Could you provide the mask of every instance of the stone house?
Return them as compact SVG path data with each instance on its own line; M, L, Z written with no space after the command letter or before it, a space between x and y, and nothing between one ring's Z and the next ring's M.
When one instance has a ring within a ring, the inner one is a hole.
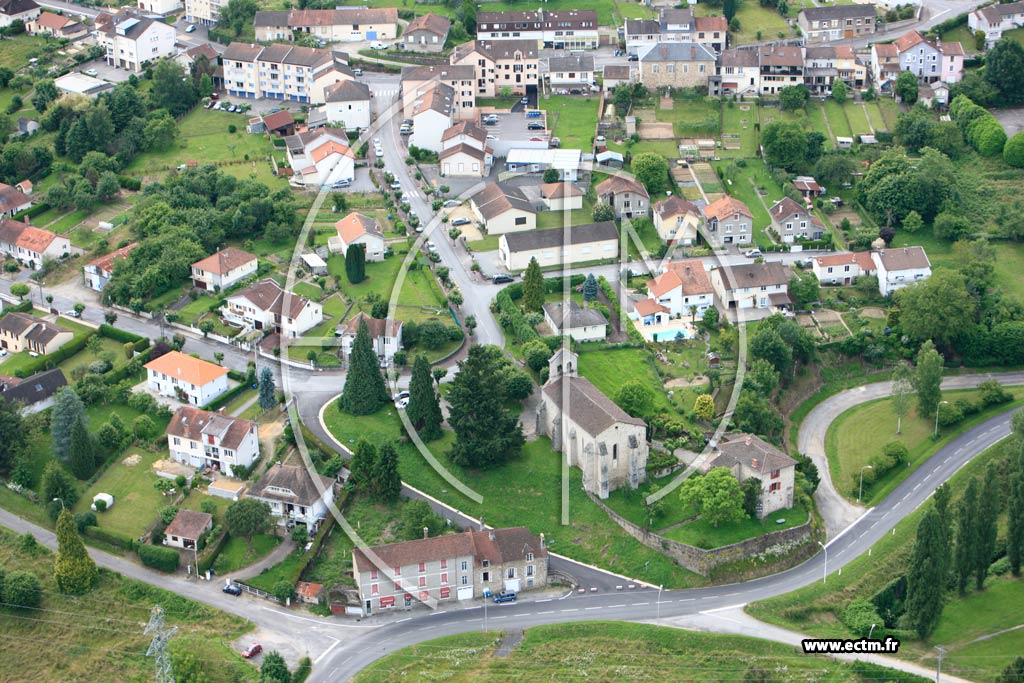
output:
M596 186L596 192L598 200L609 205L614 209L617 219L627 218L646 217L649 213L649 208L650 197L645 187L636 179L626 176L611 176Z
M785 197L768 209L773 221L773 229L783 243L790 244L798 240L817 240L822 238L825 232L825 227L821 220L807 209L788 197Z
M724 436L716 445L717 455L706 464L705 471L719 467L727 467L741 484L751 478L757 478L761 484L761 493L757 508L757 517L760 519L782 509L788 509L793 506L794 496L796 461L774 446L752 434L732 434Z
M707 86L709 77L715 75L716 57L713 51L707 46L691 42L665 42L639 48L639 81L649 88L697 88Z

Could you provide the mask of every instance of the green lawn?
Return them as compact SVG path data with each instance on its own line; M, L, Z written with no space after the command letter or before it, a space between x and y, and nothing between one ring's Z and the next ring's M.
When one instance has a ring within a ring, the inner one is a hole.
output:
M889 125L885 119L877 101L865 102L863 106L866 112L871 125L876 131L889 131Z
M932 440L935 424L935 415L918 416L914 399L903 418L901 434L896 434L897 419L890 399L886 398L862 404L839 415L831 425L826 436L826 453L833 482L839 492L850 499L857 499L861 468L882 452L885 445L894 441L901 441L909 450L909 464L905 467L899 465L872 485L865 484L863 501L868 505L878 502L901 481L929 458L941 444ZM963 430L967 425L975 424L1011 408L1009 403L988 409L968 418L957 426L938 430L944 441ZM943 392L943 399L952 403L959 399L977 401L980 392L976 390ZM1024 394L1024 390L1017 388L1007 388L1017 399Z
M897 676L880 667L858 675L848 664L830 658L800 656L792 647L761 639L705 633L637 623L589 622L545 625L526 629L522 639L506 655L495 655L503 631L478 631L440 638L403 649L378 660L355 676L354 683L393 683L412 680L462 682L514 680L531 681L640 681L655 680L673 683L718 683L743 680L754 664L767 672L779 672L773 680L797 681L812 680L833 683L867 683L872 680L894 680Z
M86 348L58 365L67 378L71 379L73 371L79 367L86 367L93 362L108 354L113 355L113 362L116 367L127 361L123 344L112 339L100 336L100 345L97 353L93 353Z
M91 215L92 211L81 210L77 210L71 212L49 225L46 229L59 234L63 234L69 231ZM72 241L74 241L74 233L72 233ZM88 241L91 241L91 237Z
M220 575L225 575L248 566L268 555L282 542L279 537L266 534L258 534L253 537L252 549L250 550L246 539L232 536L227 542L214 562L213 569Z
M660 379L655 372L653 362L649 359L650 353L644 349L616 349L612 350L582 351L579 355L579 373L590 381L608 396L614 398L625 379L641 381L650 388L654 401L655 411L669 410L674 411L674 407L665 393Z
M553 135L561 138L561 148L571 149L580 148L585 153L591 152L599 115L598 108L598 97L550 97L541 101L540 107L548 112L548 125ZM491 7L496 3L488 3L488 11L499 11Z
M859 103L848 100L843 104L843 110L846 115L852 130L855 135L869 135L873 132L867 118L864 107Z
M783 192L760 159L748 159L746 167L737 169L731 185L726 184L729 194L743 202L750 210L753 215L753 236L758 246L767 247L770 242L764 230L771 224L771 218L765 205L770 206L783 196ZM763 203L759 190L764 190Z
M0 374L14 375L19 371L39 360L30 356L28 351L23 351L16 353L9 353L0 363ZM94 329L59 315L55 324L74 333L73 339L76 340L83 336L94 333ZM40 317L44 316L42 312L33 310L32 314Z
M292 289L293 293L307 298L313 301L319 301L324 294L324 291L318 285L307 282L298 282Z
M244 583L264 591L271 592L277 582L288 579L298 567L306 562L306 557L300 545L281 562L265 570L257 576L245 579Z
M829 140L834 147L835 144L835 136L828 126L822 104L818 101L811 100L807 105L808 119L814 129L822 134Z
M756 156L757 146L757 132L755 127L758 122L758 112L755 104L749 103L737 103L727 102L722 109L722 133L739 136L740 149L736 150L723 149L722 156L751 157Z
M109 529L138 538L155 520L160 507L172 504L172 497L163 495L152 486L158 479L151 469L153 462L167 456L166 452L149 451L133 447L118 457L85 493L74 508L75 513L88 510L94 496L99 493L107 493L114 496L115 500L113 507L97 516L100 527ZM130 467L124 464L124 459L135 453L141 455L141 461L136 465Z
M350 284L345 273L344 256L336 253L329 258L328 263L329 272L333 275L340 275L341 289L347 296L358 301L363 301L369 296L375 295L385 300L389 300L404 257L396 255L387 258L383 261L366 263L365 271L366 279L357 284Z
M838 104L835 100L829 98L824 101L824 108L829 124L833 133L836 137L853 137L853 133L848 119L842 105Z
M761 520L747 518L735 523L716 527L701 518L662 533L667 538L698 547L707 549L720 547L732 544L770 532L791 528L806 523L808 519L808 510L802 506L798 505L791 509L777 511Z
M490 471L467 470L453 464L446 455L455 435L447 431L440 440L428 444L433 455L456 477L483 497L483 504L478 504L460 494L439 476L411 444L398 442L400 474L405 482L427 492L473 517L484 516L489 524L496 526L525 525L536 533L545 533L550 547L555 551L585 562L595 563L607 569L666 586L682 587L702 582L701 578L683 569L661 554L648 549L627 535L583 493L579 469L570 470L569 501L569 527L561 526L561 456L551 451L549 439L543 438L527 443L520 458ZM398 438L400 423L395 410L389 406L370 416L354 417L342 414L333 404L324 412L328 428L344 444L351 449L360 437L377 444Z
M583 208L578 210L573 210L568 212L560 211L542 211L537 214L537 228L542 230L545 229L560 228L564 227L568 217L568 225L573 226L588 224L593 222L592 213L592 206L585 199Z
M210 307L218 303L219 299L212 296L201 295L175 312L179 317L179 322L186 325L193 325L203 316L209 312Z
M0 67L5 67L16 71L25 67L28 63L29 58L34 54L40 54L42 48L46 43L46 39L23 34L3 40L3 48L0 52ZM22 93L23 100L29 101L28 93Z
M496 251L499 246L500 235L487 235L479 240L469 241L465 244L469 250L475 252L479 252Z
M674 131L677 137L718 137L721 130L720 119L720 102L714 98L676 97L672 109L661 109L659 105L655 110L655 119L660 122L672 122L674 126Z
M992 681L1017 653L1024 652L1024 628L974 643L975 638L1019 625L1024 596L1020 580L1008 576L1003 578L990 576L982 593L970 591L964 599L951 592L936 630L926 641L912 638L909 632L901 632L900 658L931 668L936 667L934 646L940 645L949 651L943 662L943 671L979 681ZM930 504L926 504L911 513L873 546L871 554L863 553L844 567L841 574L833 572L825 584L819 581L795 591L752 604L747 609L756 618L815 637L830 638L856 638L842 623L840 616L850 601L860 597L869 599L906 572L918 524ZM953 476L948 485L953 495L952 509L969 478L982 475L989 462L1006 462L1018 452L1016 446L1007 440L979 454ZM884 637L883 628L875 630L875 637Z

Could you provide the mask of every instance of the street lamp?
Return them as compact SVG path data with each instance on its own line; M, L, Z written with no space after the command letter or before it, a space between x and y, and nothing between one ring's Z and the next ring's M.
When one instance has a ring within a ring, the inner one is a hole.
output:
M870 640L872 636L874 628L875 629L877 625L878 624L872 624L870 629L868 639Z
M827 547L822 543L818 540L818 545L823 549L824 553L824 560L823 579L823 583L826 583L827 571L827 562L828 558L827 551Z
M873 469L872 465L866 465L861 468L860 477L860 483L858 497L858 503L861 503L863 484L863 475L865 469Z
M51 500L53 500L53 502L60 502L62 507L62 510L66 510L66 508L62 497L55 497Z
M659 591L656 606L657 604L657 618L660 619L660 608L661 598L663 587L662 583L659 587Z
M934 435L933 435L936 439L938 435L938 426L939 414L941 405L948 404L948 401L943 400L937 404L935 420Z

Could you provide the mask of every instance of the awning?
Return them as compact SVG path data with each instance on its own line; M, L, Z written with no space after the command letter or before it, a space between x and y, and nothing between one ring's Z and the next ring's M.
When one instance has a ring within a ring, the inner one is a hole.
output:
M446 587L442 587L441 589L440 587L440 598L445 599L450 598L450 588Z
M769 294L768 298L772 305L777 306L788 306L793 305L788 293L782 292Z
M393 607L395 604L395 596L387 596L381 597L379 603L381 608Z

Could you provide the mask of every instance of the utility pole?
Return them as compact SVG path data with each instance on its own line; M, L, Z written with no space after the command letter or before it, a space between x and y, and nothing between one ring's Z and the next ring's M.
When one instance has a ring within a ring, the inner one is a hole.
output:
M941 667L943 656L947 653L946 649L942 647L936 646L935 648L938 653L938 657L936 679L936 683L940 683L941 671Z
M179 627L164 628L164 610L158 605L152 609L150 620L144 631L144 635L152 634L153 638L145 656L153 656L155 660L155 683L175 683L168 645L170 639L177 631Z

